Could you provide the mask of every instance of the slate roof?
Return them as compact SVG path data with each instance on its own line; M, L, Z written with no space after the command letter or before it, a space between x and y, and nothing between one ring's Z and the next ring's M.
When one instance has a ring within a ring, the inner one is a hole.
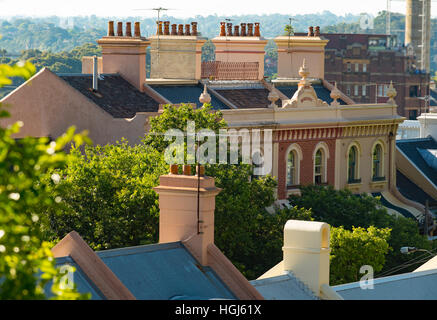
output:
M139 300L184 300L231 299L237 299L211 268L201 266L197 261L180 242L172 243L149 245L95 252L130 292ZM80 270L77 264L69 257L56 258L58 266L67 263L75 266L78 271L73 275L80 293L92 292L92 299L106 299L92 283Z
M425 205L427 199L430 206L437 206L437 201L434 199L414 183L399 171L397 169L396 176L396 185L400 193L406 198L419 203Z
M58 74L58 76L101 108L115 118L133 118L137 112L157 112L160 104L146 94L141 92L118 74L104 74L100 75L102 79L98 83L98 94L92 92L92 75L84 74Z
M201 107L202 105L199 100L200 95L202 94L204 89L202 85L198 84L199 85L151 85L149 86L170 101L175 104L184 103L195 103L197 107ZM211 104L214 109L218 110L225 109L229 109L229 107L218 99L210 92L211 100Z
M413 272L404 274L374 279L373 289L369 289L363 290L358 282L331 287L346 300L437 300L437 287L435 284L437 281L437 270L427 271Z
M258 280L254 280L250 282L261 294L265 299L270 300L319 300L310 289L297 278L290 272L290 273L284 275Z
M239 108L243 109L250 108L267 108L271 103L268 99L269 91L266 89L260 89L256 88L250 89L222 89L216 88L215 91ZM278 99L277 103L279 107L280 101Z
M437 149L437 143L431 136L426 138L398 140L397 139L396 144L397 148L405 154L425 176L431 180L437 186L437 171L429 166L421 155L418 149Z

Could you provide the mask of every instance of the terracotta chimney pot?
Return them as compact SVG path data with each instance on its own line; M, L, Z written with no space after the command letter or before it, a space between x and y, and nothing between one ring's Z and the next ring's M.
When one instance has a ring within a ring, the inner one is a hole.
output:
M162 21L157 21L157 35L161 35L163 34L162 29Z
M114 31L114 21L109 21L108 24L108 36L115 36Z
M253 35L253 23L249 23L247 24L248 26L248 32L247 36L248 36L252 37Z
M308 30L308 36L312 36L310 37L314 36L314 29L311 25Z
M320 28L321 27L317 26L316 25L315 30L314 36L319 37L320 35Z
M123 24L122 22L118 22L117 27L117 36L122 37L123 35Z
M260 23L256 22L255 25L255 31L254 36L256 37L260 37Z
M205 167L202 165L198 166L196 166L196 175L199 175L199 173L201 177L205 176Z
M126 25L126 37L132 37L132 35L131 22L127 22Z
M197 36L198 32L197 31L197 22L191 22L192 28L192 32L190 33L194 36Z
M191 35L190 28L190 24L185 24L185 35L189 36Z
M179 36L184 35L184 33L183 26L184 28L183 24L179 24L178 27L178 34Z
M227 36L233 36L232 31L232 23L227 23Z
M172 24L171 27L171 35L177 35L177 24Z
M225 28L226 24L225 22L220 22L220 36L222 37L226 36L226 32Z
M237 24L235 27L234 25L234 36L240 36L239 27Z
M189 175L187 176L191 175L191 165L184 165L183 168L183 174L185 175Z
M170 21L165 21L164 24L164 35L169 35L170 33L169 27L170 23Z
M170 174L172 174L177 175L179 170L179 166L177 164L174 164L170 165Z
M244 36L248 35L246 33L246 23L241 23L241 34L239 35Z
M141 37L140 24L140 22L135 22L135 29L134 33L135 37Z

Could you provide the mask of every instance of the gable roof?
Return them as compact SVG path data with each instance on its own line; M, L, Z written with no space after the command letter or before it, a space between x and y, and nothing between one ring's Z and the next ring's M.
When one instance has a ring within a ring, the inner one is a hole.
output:
M427 199L430 206L437 206L437 201L434 199L422 189L409 179L403 174L398 170L396 172L396 185L399 191L402 195L408 199L419 203L425 206Z
M89 99L91 100L98 106L115 118L133 118L137 112L157 112L159 108L159 103L145 93L141 92L118 74L101 74L98 83L98 93L92 91L92 74L56 74L62 79Z

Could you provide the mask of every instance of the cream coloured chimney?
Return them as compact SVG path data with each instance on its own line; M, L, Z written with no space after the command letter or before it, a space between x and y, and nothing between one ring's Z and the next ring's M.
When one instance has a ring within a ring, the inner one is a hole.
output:
M190 166L184 166L184 175L177 174L178 170L178 165L171 165L171 173L160 177L160 186L153 188L159 195L160 218L159 223L159 243L165 243L182 241L189 248L191 253L204 265L208 265L207 256L207 246L214 243L214 221L215 197L222 190L214 186L215 182L214 178L203 176L204 167L201 167L201 177L190 175Z
M283 268L285 272L290 271L305 284L318 296L322 296L322 288L329 286L329 277L330 239L330 228L327 223L308 221L289 220L286 224L284 229Z

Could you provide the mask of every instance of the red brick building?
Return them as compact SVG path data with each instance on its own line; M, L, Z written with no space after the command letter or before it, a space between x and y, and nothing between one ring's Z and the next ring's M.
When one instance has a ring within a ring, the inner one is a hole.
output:
M415 57L404 47L393 46L389 43L395 41L386 35L356 34L321 34L329 41L325 49L325 79L330 82L337 82L338 88L357 103L384 103L388 100L387 91L392 80L397 92L396 102L398 106L398 113L408 119L414 119L426 110L426 101L420 98L429 95L429 74L421 73L417 70Z

